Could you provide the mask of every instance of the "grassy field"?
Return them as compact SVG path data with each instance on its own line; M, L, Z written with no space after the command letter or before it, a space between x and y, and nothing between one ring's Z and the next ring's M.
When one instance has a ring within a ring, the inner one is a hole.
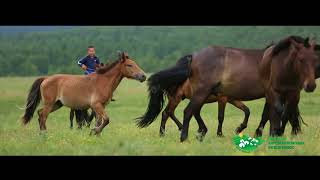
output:
M178 142L180 134L173 121L169 120L167 124L167 129L166 136L162 138L159 137L159 133L160 117L148 128L142 129L137 128L133 120L144 113L147 103L146 83L140 83L135 81L124 79L116 91L114 96L116 101L109 104L106 108L106 110L110 116L110 124L105 128L100 137L89 137L90 129L86 128L81 130L69 128L69 109L64 107L57 111L49 115L47 122L48 133L46 137L40 136L37 115L32 119L31 123L24 127L22 126L20 121L23 111L15 106L23 106L26 98L27 92L36 77L17 77L13 78L0 78L0 155L320 155L320 113L319 109L320 105L320 87L312 94L302 93L300 105L301 114L305 122L310 126L302 126L303 134L296 137L291 137L290 132L292 128L288 126L285 136L288 140L297 141L303 141L305 145L297 145L294 149L286 150L273 150L268 148L267 133L268 135L269 124L266 125L263 137L266 141L255 151L251 153L245 153L238 150L232 142L232 137L235 135L234 130L242 121L244 116L242 112L231 105L227 105L223 130L225 137L219 139L216 135L217 123L217 104L210 104L203 107L202 115L209 130L203 142L198 142L196 138L196 132L198 128L195 119L191 120L189 135L189 139L183 143ZM255 130L260 120L264 99L246 103L251 110L251 115L248 128L243 133L253 136ZM183 113L182 112L188 101L187 99L176 109L176 115L181 121Z

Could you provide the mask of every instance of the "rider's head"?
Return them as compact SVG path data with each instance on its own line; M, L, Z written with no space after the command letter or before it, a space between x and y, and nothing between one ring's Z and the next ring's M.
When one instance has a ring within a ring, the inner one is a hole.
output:
M94 46L88 46L88 50L87 48L88 55L92 57L95 56L95 50Z

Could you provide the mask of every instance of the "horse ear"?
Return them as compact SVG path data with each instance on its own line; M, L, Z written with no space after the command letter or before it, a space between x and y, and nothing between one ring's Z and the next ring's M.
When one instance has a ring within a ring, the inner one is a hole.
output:
M124 63L126 60L125 52L122 52L121 55L121 63Z
M309 41L309 37L307 37L304 42L304 46L307 47L308 47L309 44L310 46Z
M121 51L118 50L117 52L118 54L118 58L121 59L121 55L122 55Z

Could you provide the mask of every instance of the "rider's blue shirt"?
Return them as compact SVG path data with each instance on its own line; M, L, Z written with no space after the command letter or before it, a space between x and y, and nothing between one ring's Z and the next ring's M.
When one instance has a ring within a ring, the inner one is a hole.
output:
M96 65L100 64L100 62L99 58L95 56L91 57L89 56L90 55L86 56L82 58L78 61L78 65L81 67L83 65L85 65L87 68L85 72L85 75L87 75L95 72L95 69Z

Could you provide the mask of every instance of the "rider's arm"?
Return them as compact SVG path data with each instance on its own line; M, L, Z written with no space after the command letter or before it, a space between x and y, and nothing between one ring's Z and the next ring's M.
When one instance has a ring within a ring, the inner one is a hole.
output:
M99 64L101 64L99 58L97 58L96 63L97 64L101 65Z
M85 64L86 60L86 58L83 58L78 61L78 65L84 70L86 70L86 68L87 68Z

